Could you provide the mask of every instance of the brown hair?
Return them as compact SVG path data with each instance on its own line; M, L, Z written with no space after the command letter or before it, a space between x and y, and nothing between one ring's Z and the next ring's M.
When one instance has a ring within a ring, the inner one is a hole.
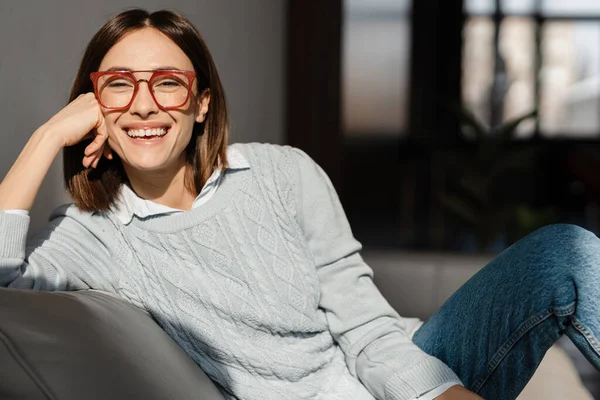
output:
M91 72L97 71L105 55L125 35L136 30L149 27L156 29L168 37L181 48L191 61L197 76L196 83L199 93L206 89L210 90L211 99L208 112L204 123L195 123L191 140L185 151L186 169L185 185L191 192L198 193L209 177L216 168L227 166L226 151L228 139L228 119L225 96L216 68L206 44L193 24L179 13L166 10L150 13L141 9L133 9L121 13L108 20L90 41L82 58L70 95L69 103L81 94L93 91L93 86L89 76ZM85 211L107 211L116 201L120 187L127 179L121 160L113 151L113 160L102 158L96 169L83 167L82 162L85 147L91 142L87 140L63 149L64 180L66 187L76 206Z

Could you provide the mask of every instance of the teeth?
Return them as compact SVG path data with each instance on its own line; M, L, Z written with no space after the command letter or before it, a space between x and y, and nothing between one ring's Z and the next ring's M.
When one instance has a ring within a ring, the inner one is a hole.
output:
M133 137L137 137L158 136L164 136L167 132L167 128L159 128L155 129L130 129L126 132L128 136Z

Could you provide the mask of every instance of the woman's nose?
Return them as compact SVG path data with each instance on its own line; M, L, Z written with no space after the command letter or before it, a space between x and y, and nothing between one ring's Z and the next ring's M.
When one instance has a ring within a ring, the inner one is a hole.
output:
M150 92L151 88L150 89L149 82L145 79L139 79L138 82L138 90L136 95L128 111L132 114L138 114L140 117L145 118L150 115L158 113L159 109Z

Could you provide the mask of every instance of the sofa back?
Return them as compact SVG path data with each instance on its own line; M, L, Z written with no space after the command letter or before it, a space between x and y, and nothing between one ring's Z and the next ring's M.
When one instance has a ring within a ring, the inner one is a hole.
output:
M473 275L493 259L494 254L470 255L464 255L448 253L422 253L393 250L383 250L379 251L363 251L363 258L374 271L374 281L378 288L389 303L402 317L415 317L425 320L438 310L449 297Z
M43 292L0 288L0 398L25 400L138 399L152 400L177 399L223 400L223 396L203 372L150 317L134 306L113 296L93 291L73 292Z

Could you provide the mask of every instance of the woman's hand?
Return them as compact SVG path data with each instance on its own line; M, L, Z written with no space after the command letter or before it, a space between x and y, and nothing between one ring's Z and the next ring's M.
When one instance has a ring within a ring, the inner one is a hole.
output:
M58 145L62 148L68 146L72 146L87 138L93 138L93 141L86 147L82 163L86 168L90 166L95 168L103 154L108 158L112 158L109 146L107 145L108 135L104 117L99 104L93 93L87 93L79 96L55 115L42 127L44 131L54 139L59 141Z
M433 400L482 400L481 397L459 385L455 385L457 386L453 386L439 396Z
M84 157L82 161L85 168L90 166L96 167L103 153L108 158L112 158L107 141L108 134L101 108L93 93L88 93L79 96L33 133L17 159L0 184L0 210L14 209L30 211L42 183L56 157L64 147L75 145L85 138L94 139L84 150Z

